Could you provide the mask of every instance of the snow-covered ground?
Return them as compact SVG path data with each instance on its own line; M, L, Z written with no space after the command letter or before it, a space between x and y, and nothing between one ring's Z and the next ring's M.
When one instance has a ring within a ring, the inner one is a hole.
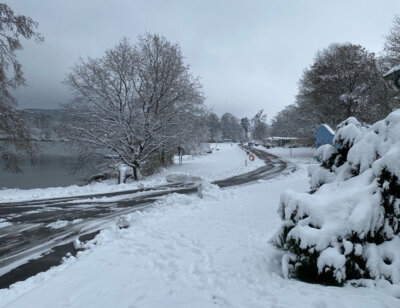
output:
M267 149L263 148L265 147L258 146L257 148L286 159L294 163L312 163L315 151L315 148L309 147L288 148L282 147L278 147Z
M31 189L27 190L15 189L8 189L0 190L0 202L8 202L41 199L64 197L103 193L119 191L123 191L166 184L166 175L173 173L182 173L200 177L206 181L212 181L225 178L247 172L255 169L263 165L262 161L258 159L252 162L249 161L245 152L239 148L237 144L224 143L220 144L211 144L211 148L214 149L212 153L198 156L187 155L183 157L183 164L179 165L176 157L175 161L177 163L162 171L139 182L134 182L125 184L117 185L115 180L81 186L74 185L66 187L55 187L43 189ZM249 164L245 165L245 159Z
M62 265L13 285L8 289L0 290L0 306L17 307L211 307L399 307L400 300L385 294L375 288L329 287L283 279L280 261L283 254L269 243L269 239L275 234L281 222L277 212L280 194L287 189L298 191L308 191L307 173L303 165L294 173L274 179L240 187L221 190L211 185L206 186L202 199L194 195L170 195L159 200L156 206L127 216L130 227L122 230L113 225L104 230L75 257L66 258Z

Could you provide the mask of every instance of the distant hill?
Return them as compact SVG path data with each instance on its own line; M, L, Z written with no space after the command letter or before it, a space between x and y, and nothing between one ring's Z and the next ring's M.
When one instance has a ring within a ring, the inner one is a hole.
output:
M49 116L56 120L61 121L63 110L61 109L41 109L33 108L29 108L27 109L23 109L22 111L30 112L36 114L48 115Z
M60 131L63 111L60 109L32 109L27 109L19 110L20 115L24 120L24 122L33 139L40 140L60 140Z

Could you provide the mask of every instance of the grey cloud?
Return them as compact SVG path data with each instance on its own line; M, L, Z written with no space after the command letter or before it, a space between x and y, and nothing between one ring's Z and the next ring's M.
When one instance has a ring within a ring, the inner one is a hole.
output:
M102 55L107 48L111 48L124 36L134 41L138 35L147 31L160 33L181 45L183 52L195 75L200 75L207 97L207 104L220 114L227 111L239 116L251 116L259 109L264 108L270 118L283 107L294 102L298 81L304 68L310 64L316 51L332 42L349 41L360 44L378 53L383 49L384 35L388 33L393 15L400 12L400 1L329 1L236 1L131 1L81 0L59 1L49 0L33 1L26 0L7 2L16 12L27 15L39 22L39 31L45 36L45 42L40 47L31 42L25 42L23 51L19 54L29 86L15 91L21 107L55 108L68 99L68 90L60 83L78 57L97 57Z

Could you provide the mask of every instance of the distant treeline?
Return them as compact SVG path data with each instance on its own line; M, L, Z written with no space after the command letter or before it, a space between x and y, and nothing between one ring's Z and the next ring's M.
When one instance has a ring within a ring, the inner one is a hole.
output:
M62 141L61 133L62 121L62 117L63 111L60 109L25 109L23 110L18 110L19 115L23 120L29 133L32 140L41 141Z

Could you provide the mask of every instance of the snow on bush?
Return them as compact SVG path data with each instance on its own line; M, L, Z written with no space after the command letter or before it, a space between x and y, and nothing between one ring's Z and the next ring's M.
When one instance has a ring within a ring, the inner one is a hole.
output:
M285 277L293 277L306 281L327 284L340 285L349 280L373 279L377 282L385 281L395 285L400 285L400 109L370 127L364 127L354 118L350 118L339 125L334 140L334 145L326 145L318 149L316 155L321 159L321 165L311 170L311 193L299 193L292 191L287 191L281 195L279 213L283 223L272 241L286 252L281 262Z

